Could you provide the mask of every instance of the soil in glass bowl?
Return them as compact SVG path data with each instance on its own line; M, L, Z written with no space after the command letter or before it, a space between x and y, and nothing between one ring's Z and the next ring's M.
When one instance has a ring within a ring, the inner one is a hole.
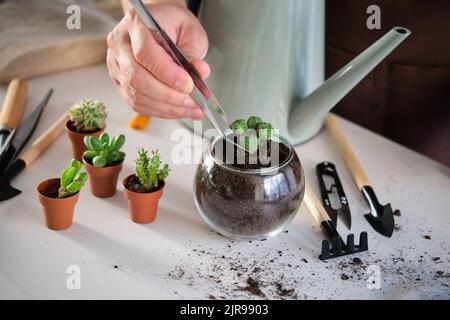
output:
M215 140L212 144L203 162L198 169L195 184L195 198L197 207L202 217L208 225L221 234L233 239L248 240L260 240L281 232L294 217L300 206L304 195L304 176L300 161L294 149L284 140L268 143L267 150L262 156L258 154L256 164L252 155L246 153L243 160L242 150L233 146L234 151L227 156L226 150L231 146L222 139Z

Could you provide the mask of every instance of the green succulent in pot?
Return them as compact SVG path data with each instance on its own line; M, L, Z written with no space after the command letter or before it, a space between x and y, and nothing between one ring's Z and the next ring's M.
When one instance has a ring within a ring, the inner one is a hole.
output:
M119 150L124 146L125 140L125 136L121 134L112 138L111 139L105 131L99 138L92 136L84 136L84 142L88 150L84 153L84 157L88 160L90 160L95 167L105 167L113 165L118 163L124 160L125 156L124 152Z
M125 141L125 136L121 134L111 138L105 131L99 138L92 136L88 136L84 137L84 142L87 148L83 156L83 160L86 170L89 175L89 179L91 187L91 193L95 196L104 198L113 196L116 192L116 188L119 174L122 169L125 156L124 152L120 150L124 145Z
M80 162L74 159L72 159L68 167L62 170L58 178L53 178L42 181L37 187L38 195L38 199L41 204L43 209L46 226L51 229L56 230L61 230L69 228L72 225L75 206L80 196L80 191L83 187L88 177L85 172L80 172L82 166Z
M104 103L100 101L91 99L82 99L71 107L68 112L69 118L72 124L78 132L92 132L101 129L105 128L106 109Z

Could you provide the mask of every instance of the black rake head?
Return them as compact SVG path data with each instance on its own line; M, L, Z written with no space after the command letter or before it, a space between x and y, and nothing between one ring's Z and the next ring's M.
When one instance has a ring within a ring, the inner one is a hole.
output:
M368 249L368 237L367 232L362 232L360 235L359 245L354 244L354 234L349 234L347 238L347 243L344 243L340 236L334 237L331 241L331 249L329 240L322 240L322 251L320 257L319 255L320 260L326 260L339 257L353 254L369 250Z

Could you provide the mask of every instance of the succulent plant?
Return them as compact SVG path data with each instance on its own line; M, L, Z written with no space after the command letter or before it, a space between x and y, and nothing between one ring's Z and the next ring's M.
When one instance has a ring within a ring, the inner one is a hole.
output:
M247 120L247 126L250 130L251 129L257 130L258 126L263 122L261 118L260 117L252 116Z
M265 122L264 123L260 117L252 116L247 120L239 119L233 122L230 126L236 135L240 136L244 136L244 139L239 141L241 145L243 140L243 146L248 152L253 153L257 151L259 147L261 141L266 140L271 140L273 127L270 123Z
M153 190L159 187L160 182L163 182L168 176L170 171L168 163L161 167L160 155L158 151L152 151L151 157L148 156L147 151L142 148L138 151L138 157L135 161L135 173L144 189L147 191Z
M86 131L90 132L95 131L99 129L103 129L105 125L106 112L104 103L96 100L88 99L83 99L70 108L68 112L70 121L72 122L76 129L80 132Z
M246 134L248 130L247 121L246 121L242 119L237 119L239 120L235 120L230 126L236 135L241 135Z
M259 138L261 139L270 140L272 137L272 132L273 128L272 124L264 122L261 122L257 128L257 133Z
M123 161L125 157L125 153L119 150L123 147L125 141L125 136L121 134L110 139L109 135L105 132L98 138L91 136L84 136L84 142L88 150L84 153L84 157L92 162L95 167L101 167L110 166Z
M87 174L84 172L79 173L82 165L78 160L72 159L69 167L63 170L60 175L60 187L58 191L58 198L63 198L68 197L75 194L79 192L84 185L87 179Z

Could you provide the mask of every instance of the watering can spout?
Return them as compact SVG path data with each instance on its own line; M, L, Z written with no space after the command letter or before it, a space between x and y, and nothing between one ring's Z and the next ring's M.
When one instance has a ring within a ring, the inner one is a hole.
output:
M307 140L316 134L321 128L327 114L332 108L387 56L412 33L407 29L402 27L395 27L367 49L357 57L332 76L320 87L304 99L297 105L293 107L290 113L288 124L288 128L289 134L294 141L298 142L302 142Z

